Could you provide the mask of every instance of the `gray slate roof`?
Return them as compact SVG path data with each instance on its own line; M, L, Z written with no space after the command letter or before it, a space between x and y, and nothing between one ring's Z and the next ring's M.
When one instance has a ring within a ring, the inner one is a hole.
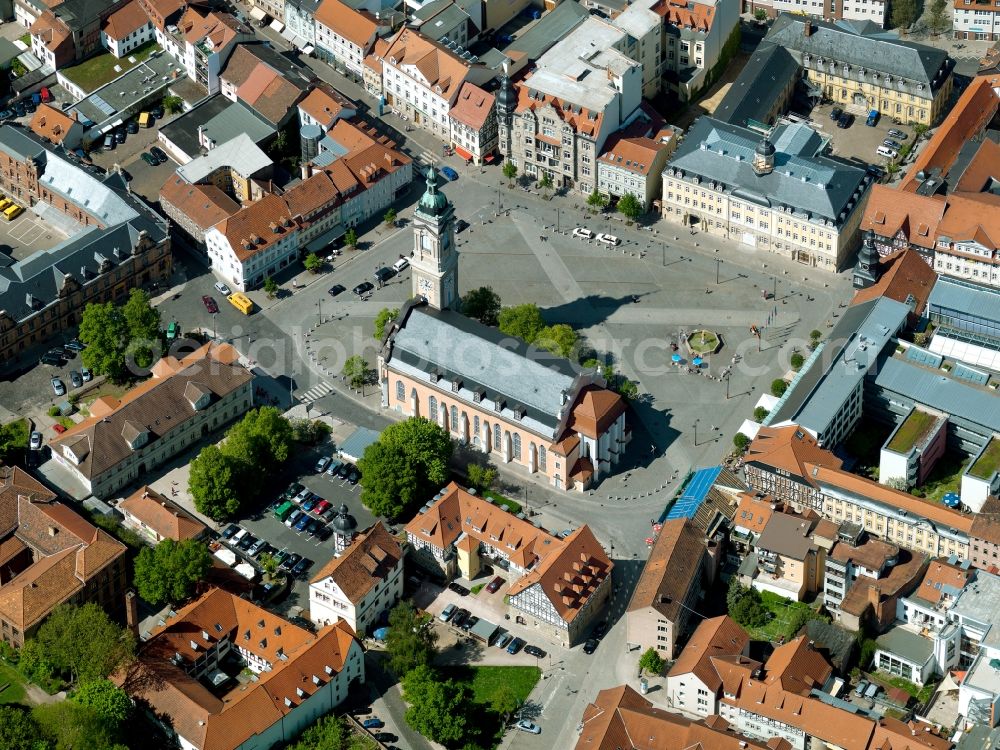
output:
M501 416L510 420L513 408L521 404L525 409L524 423L538 430L552 431L559 425L565 395L572 399L577 372L569 361L529 347L522 341L452 311L440 311L425 307L414 307L402 321L402 326L390 338L391 349L386 359L389 366L407 367L410 372L438 372L447 391L452 378L458 377L462 382L461 398L471 400L471 393L480 388L485 390L484 407L492 411L494 398L499 395L507 402Z
M532 61L536 60L590 16L588 10L576 2L563 2L547 13L530 29L511 43L504 51L521 52Z
M799 71L799 62L783 47L776 45L766 45L756 50L712 115L718 120L742 126L749 120L764 122L783 92L789 80L797 76Z
M198 128L203 126L207 135L220 145L244 133L258 144L276 132L275 128L241 102L233 102L216 93L160 129L165 137L192 158L199 155Z
M721 183L738 197L769 207L789 206L793 211L809 213L814 219L822 218L839 227L857 206L859 195L870 187L871 179L861 167L834 157L815 155L813 148L821 141L800 130L810 131L807 125L800 123L779 126L771 135L772 144L782 143L789 151L778 150L775 156L775 168L770 174L757 175L752 168L754 152L762 137L756 132L709 117L701 117L694 124L666 167L682 170L686 179L696 176L706 181Z
M925 84L928 88L939 88L934 83L935 76L948 59L947 52L929 46L901 40L869 22L828 22L793 14L784 13L779 15L760 46L776 45L791 51L801 64L803 54L846 63L859 68L902 77ZM813 33L807 37L803 30L806 23L813 24Z
M913 663L921 665L925 664L933 653L933 646L930 640L902 626L896 626L876 639L879 648Z

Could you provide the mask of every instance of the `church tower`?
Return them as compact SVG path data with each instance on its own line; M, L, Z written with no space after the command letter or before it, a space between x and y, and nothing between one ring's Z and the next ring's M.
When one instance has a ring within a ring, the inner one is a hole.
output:
M454 208L445 195L438 190L438 175L433 166L426 171L426 189L414 212L414 252L411 260L412 276L412 296L425 298L429 305L437 309L456 307L459 301L457 274L458 259L454 238Z
M879 262L879 255L874 243L873 234L870 230L865 235L853 273L853 284L855 288L860 289L867 288L873 285L879 280L881 269Z
M495 107L498 121L499 141L499 150L505 159L512 159L512 139L513 119L517 105L517 94L507 74L507 62L503 66L503 74L501 78L498 92L495 101Z

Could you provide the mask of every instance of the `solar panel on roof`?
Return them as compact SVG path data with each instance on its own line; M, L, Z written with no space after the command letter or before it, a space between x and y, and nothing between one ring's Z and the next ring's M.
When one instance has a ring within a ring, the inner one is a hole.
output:
M956 363L953 369L952 373L954 377L961 379L980 385L985 386L989 379L989 374L975 369L961 363Z
M95 94L90 98L91 103L105 115L110 116L116 112L116 108L111 105L99 95Z
M906 358L913 362L935 368L941 365L943 358L939 355L922 348L912 345L907 349Z

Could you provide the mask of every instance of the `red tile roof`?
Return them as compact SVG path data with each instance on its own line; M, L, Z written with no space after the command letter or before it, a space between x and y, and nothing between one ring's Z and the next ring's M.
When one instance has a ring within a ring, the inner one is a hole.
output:
M68 134L73 125L77 123L75 116L63 112L47 104L43 103L38 105L37 109L31 120L30 128L35 134L48 139L54 144L61 144Z
M714 663L717 657L734 656L741 656L749 643L749 637L744 629L727 615L702 620L670 670L669 676L673 677L693 673L711 691L718 692L724 683Z
M457 98L449 112L449 117L477 132L481 130L486 123L489 116L493 110L495 98L492 94L469 82L464 82Z
M149 18L138 0L132 0L111 14L105 21L102 31L111 38L119 41L125 39L128 35L151 23Z
M574 108L570 103L564 103L557 97L539 92L535 92L533 97L529 77L517 84L518 100L516 108L517 113L539 109L548 105L554 109L556 115L563 122L570 125L576 132L591 138L596 138L601 129L604 112L592 112L585 108Z
M315 20L335 33L361 49L363 54L368 51L377 34L377 25L369 14L352 8L339 0L323 0L315 14Z
M861 230L872 229L876 235L893 239L901 232L911 244L928 249L934 249L939 225L946 209L946 202L942 196L925 196L914 194L903 197L899 190L882 184L873 186L861 225Z
M177 541L196 538L206 531L207 527L180 507L164 497L148 486L143 486L119 504L119 508L123 513L127 513L153 530L162 538L167 538Z
M870 287L856 291L850 304L855 305L882 297L886 297L907 304L911 296L914 301L914 312L919 315L926 307L927 300L937 279L937 274L925 260L913 249L905 249L880 259L881 274L879 280Z
M359 604L378 582L386 579L401 565L402 551L398 541L388 532L383 523L379 521L353 541L345 551L332 559L316 573L311 582L316 585L330 578L351 602Z
M382 57L384 63L400 69L405 65L414 65L427 82L430 89L440 88L438 95L450 102L454 100L469 71L470 65L447 48L422 36L418 32L404 27L389 41L389 45Z

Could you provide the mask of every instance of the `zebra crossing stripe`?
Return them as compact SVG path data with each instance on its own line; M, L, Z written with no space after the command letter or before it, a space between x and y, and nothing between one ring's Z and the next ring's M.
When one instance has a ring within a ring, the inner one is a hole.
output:
M333 391L332 385L324 382L307 390L299 399L303 402L310 403L319 399Z

